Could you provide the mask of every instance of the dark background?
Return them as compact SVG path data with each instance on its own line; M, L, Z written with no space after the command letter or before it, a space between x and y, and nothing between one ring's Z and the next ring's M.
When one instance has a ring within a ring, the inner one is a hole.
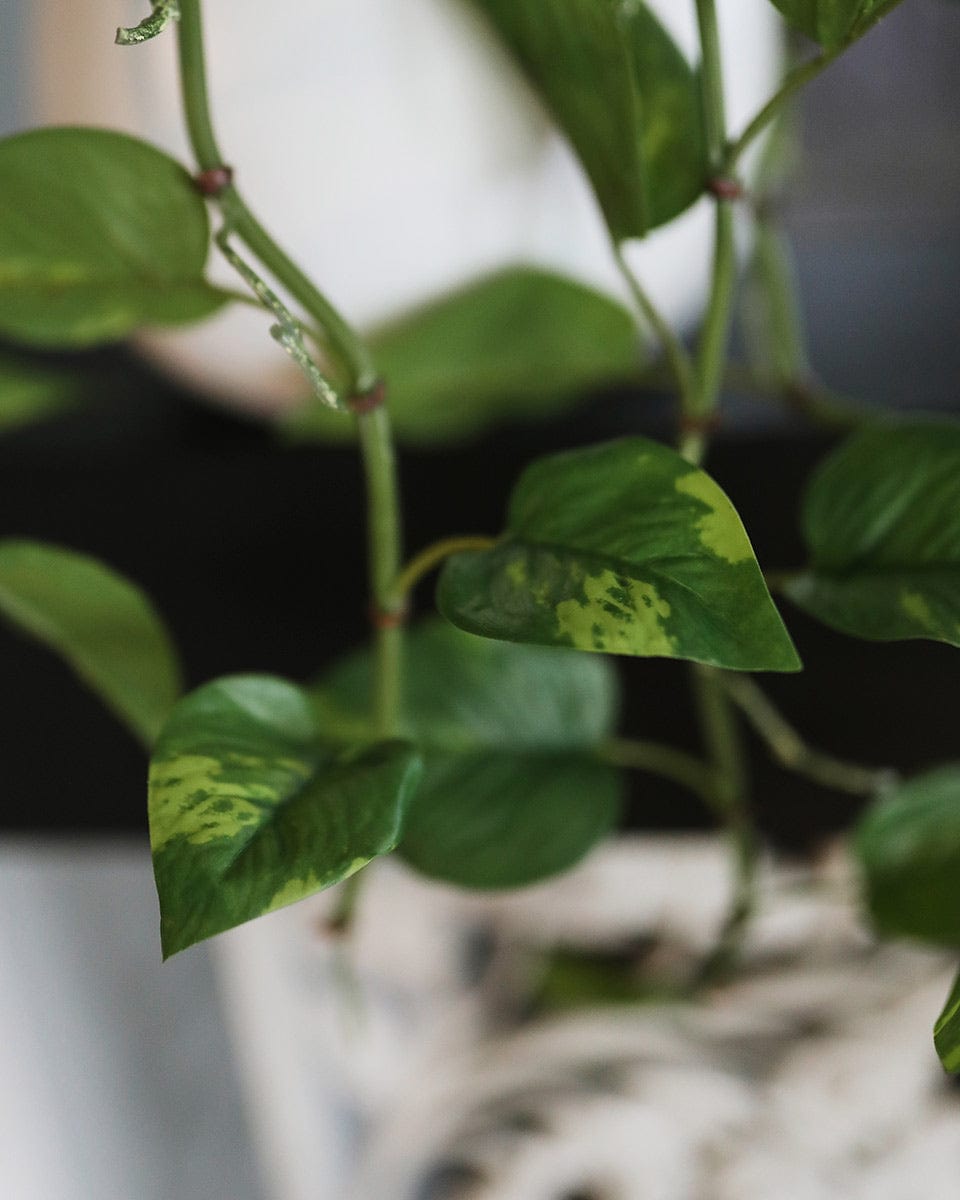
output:
M80 411L0 439L0 529L4 534L45 538L99 556L147 587L173 628L192 685L225 672L259 670L306 678L365 637L360 471L353 451L279 447L266 431L193 402L118 348L82 361L100 377L96 402ZM960 6L943 0L909 0L809 90L804 101L805 162L786 204L786 220L796 246L814 364L830 385L877 404L955 411L960 405L960 155L956 66L960 58ZM2 827L40 830L125 831L145 828L144 761L141 750L50 653L0 628ZM769 690L814 744L870 764L914 767L959 756L952 698L960 673L956 650L923 642L879 647L833 635L786 608L785 614L807 668L800 676L768 678ZM504 499L519 470L537 453L631 431L670 437L669 410L658 396L607 393L556 425L499 430L475 445L401 457L411 550L451 531L494 532L501 527ZM765 567L789 567L802 561L795 516L802 482L830 443L774 411L746 401L733 402L707 465L737 504ZM758 752L753 765L760 819L785 847L802 849L851 819L855 804L776 771ZM625 732L687 744L694 740L682 663L625 660ZM667 784L636 776L628 810L632 824L685 827L705 821L698 804ZM419 595L421 612L429 609L429 584Z

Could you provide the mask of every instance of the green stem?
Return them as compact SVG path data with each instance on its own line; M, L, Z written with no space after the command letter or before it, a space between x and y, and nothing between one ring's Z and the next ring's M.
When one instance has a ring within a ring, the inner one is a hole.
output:
M607 740L599 749L598 754L601 761L608 765L653 774L677 783L698 795L704 802L713 807L716 783L713 771L709 765L696 757L685 752L656 742L619 738Z
M831 64L847 46L843 45L821 53L812 59L793 68L786 76L780 88L749 122L738 138L730 144L725 156L725 170L732 171L736 167L745 151L766 128L779 116L796 94Z
M724 677L723 685L727 693L768 746L774 759L783 766L826 787L858 796L873 796L886 787L894 776L892 770L867 767L840 760L810 747L780 713L761 689L751 679L733 674Z
M670 325L641 284L627 262L620 243L612 238L611 243L613 256L619 271L625 282L635 305L638 316L650 326L659 341L679 394L683 411L691 404L695 386L695 381L692 362L688 353Z
M700 969L699 982L708 983L727 978L738 957L747 926L755 910L760 844L749 810L748 783L740 731L736 718L724 690L724 674L716 669L697 665L694 669L695 694L702 728L710 757L715 767L715 783L712 799L714 810L726 827L734 851L735 873L734 897L716 946Z
M692 672L699 722L714 771L713 808L728 831L735 857L735 887L733 901L716 947L702 967L700 979L704 982L727 975L737 957L748 922L754 909L760 844L749 813L747 777L738 722L723 688L721 671L694 663ZM680 445L681 453L695 465L701 462L706 448L707 430L721 398L732 321L736 273L733 201L720 194L716 195L715 242L710 293L696 358L697 388ZM727 140L722 57L715 0L696 0L702 59L703 116L710 170L716 178L725 171Z
M768 216L758 215L754 227L754 268L769 326L769 338L773 359L773 374L781 389L788 388L794 381L807 379L811 373L805 333L799 301L796 271L790 244L781 230Z
M376 385L377 377L371 355L360 338L329 301L279 246L249 209L239 192L231 183L218 193L216 199L229 230L242 240L261 263L305 309L321 328L331 347L349 371L351 390L359 396L368 392ZM220 150L213 127L207 85L200 0L181 0L178 43L182 94L188 134L200 170L207 171L223 167L226 161Z
M473 536L452 536L438 541L428 546L406 564L393 583L393 592L398 597L406 597L424 577L437 567L447 558L458 553L491 549L496 543L496 539L487 536L475 535Z
M697 387L686 412L687 426L680 443L680 452L691 462L700 463L706 448L706 428L720 400L732 319L736 272L733 201L726 197L716 196L715 243L710 295L696 357ZM722 62L715 0L697 0L697 13L702 51L702 87L704 124L710 169L715 175L723 172L726 147L726 122Z
M380 406L357 417L358 431L366 483L368 511L368 559L376 628L375 650L376 662L374 709L377 731L382 736L393 736L398 732L402 665L402 624L404 597L396 593L395 584L402 560L402 540L396 460L388 415L385 407Z
M726 114L721 47L715 0L696 0L698 26L702 55L702 84L704 127L708 160L712 171L720 171L723 167L726 154Z
M375 713L378 730L386 737L396 732L399 720L401 656L400 610L392 589L401 559L400 504L389 416L382 404L357 414L357 422L368 497L369 570L372 599L377 615ZM255 257L302 306L323 333L324 338L349 372L351 393L356 397L366 397L374 391L378 379L373 360L361 339L314 284L283 251L254 216L232 183L218 191L215 197L230 233L244 242ZM178 44L182 94L188 132L196 160L203 171L214 171L225 165L212 124L206 76L200 0L181 0Z

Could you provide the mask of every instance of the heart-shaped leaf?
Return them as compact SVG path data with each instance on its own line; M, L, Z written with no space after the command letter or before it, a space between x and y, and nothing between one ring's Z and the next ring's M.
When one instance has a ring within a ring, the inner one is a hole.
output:
M870 911L877 926L887 934L913 937L960 947L960 766L943 767L910 780L870 807L861 822L856 839L856 851L864 869Z
M152 742L177 699L180 688L180 671L172 642L159 615L143 591L94 559L63 548L30 541L0 540L0 612L10 623L49 646L67 660L77 673L146 744Z
M405 731L422 748L425 776L408 812L399 853L424 874L471 888L499 888L526 885L570 867L612 828L620 808L618 773L596 761L595 748L611 732L616 712L616 685L608 661L571 652L511 645L476 638L433 620L406 637L403 716ZM347 661L325 678L315 694L322 724L355 735L367 718L372 676L370 657L365 652Z
M793 27L829 49L835 48L861 37L878 21L898 4L901 0L771 0Z
M222 305L227 297L204 280L203 272L209 246L209 226L205 205L184 168L151 146L122 134L95 129L44 128L0 140L0 333L24 343L45 347L82 347L121 338L144 324L179 324L205 317Z
M699 79L664 28L641 0L474 0L473 4L487 16L574 147L590 179L612 235L619 240L643 235L681 213L702 194L707 174Z
M932 639L960 646L960 422L931 420L876 426L852 436L819 468L808 489L802 511L803 531L811 554L810 568L786 584L786 593L803 609L839 631L870 640Z
M374 334L370 346L388 387L392 425L400 441L419 446L465 439L490 426L510 420L534 419L560 412L591 388L637 376L640 359L638 337L632 318L617 302L572 280L534 269L517 267L491 275L434 302ZM293 436L337 440L355 436L355 426L320 404L312 404L289 417L284 427Z
M511 497L506 535L492 550L456 555L445 567L438 587L439 610L460 628L487 637L627 655L681 658L738 670L797 670L800 662L768 592L745 531L730 501L712 479L668 448L638 437L543 458L525 471Z
M151 762L149 796L150 834L161 913L161 939L165 958L199 941L312 894L343 879L397 844L407 803L419 779L421 765L415 749L403 741L345 745L321 736L308 696L291 684L271 677L243 676L218 680L199 689L177 705L162 732Z

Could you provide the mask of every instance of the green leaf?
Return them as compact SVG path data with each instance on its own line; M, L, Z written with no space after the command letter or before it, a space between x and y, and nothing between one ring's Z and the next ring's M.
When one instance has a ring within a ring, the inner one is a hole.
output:
M227 296L207 283L202 275L210 241L206 207L185 169L153 147L119 133L82 128L45 128L0 140L0 333L30 345L78 347L119 339L144 324L176 324L204 318L223 304Z
M943 767L912 779L876 803L865 814L858 829L855 846L864 870L870 911L879 929L888 934L914 937L951 945L960 945L960 764Z
M177 705L162 732L151 763L149 793L150 834L161 913L161 938L165 958L203 939L308 896L351 875L375 857L393 849L400 834L404 810L420 775L420 760L411 745L397 741L346 747L322 737L307 694L283 680L259 676L223 678L199 689Z
M934 1027L934 1040L936 1049L945 1070L951 1073L960 1073L960 974L958 976L951 993Z
M520 887L569 868L613 827L620 809L618 773L596 761L594 749L611 732L616 714L616 686L609 662L565 651L508 645L472 637L434 620L411 632L405 640L403 719L405 733L419 744L425 759L425 777L409 809L399 853L423 874L470 888ZM354 736L364 728L372 683L370 654L362 653L338 667L322 683L315 697L322 724Z
M180 692L180 675L176 655L166 628L148 598L140 589L94 559L66 549L25 540L0 540L0 612L10 623L57 651L135 734L148 744L154 739Z
M679 214L702 194L707 173L698 77L661 24L641 0L471 0L489 18L577 152L596 193L612 235L619 240L642 236Z
M804 501L801 523L811 556L809 568L786 585L786 593L803 609L839 631L870 640L930 639L960 646L960 423L943 419L874 426L853 436L828 458L813 477Z
M488 426L504 421L542 417L559 412L590 388L636 376L639 358L637 332L631 317L617 302L574 281L536 269L517 267L486 277L407 316L372 336L371 348L388 387L391 418L397 437L408 444L425 445L467 438ZM355 425L312 403L289 418L284 428L295 436L337 440L355 436Z
M440 578L438 601L441 612L461 628L486 637L648 657L683 658L737 670L797 670L800 662L768 592L745 531L731 503L713 480L666 447L640 438L629 438L541 459L525 471L511 497L506 534L492 550L457 555L448 562Z
M0 432L5 432L50 417L77 406L89 391L89 383L75 367L66 367L2 351L0 355Z
M771 0L793 27L829 49L833 49L862 36L878 21L896 6L901 0Z

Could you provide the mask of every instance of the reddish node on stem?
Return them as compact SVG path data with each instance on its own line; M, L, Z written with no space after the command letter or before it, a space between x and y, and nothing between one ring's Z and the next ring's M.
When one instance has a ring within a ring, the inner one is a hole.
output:
M745 190L741 182L735 178L719 176L709 180L707 184L707 190L718 199L730 201L736 201L742 199L745 194Z
M406 605L396 611L386 611L379 608L372 602L368 610L370 624L376 630L389 630L403 627L406 623L409 615L409 611Z
M360 415L372 412L383 405L386 399L386 385L383 380L379 380L367 392L350 398L347 402L347 407L354 413Z
M679 422L679 426L681 434L695 434L710 435L716 432L721 424L721 417L719 413L713 412L707 415L699 416L690 414L682 415Z
M233 169L228 166L222 165L202 171L195 176L195 182L200 194L207 198L216 198L233 183Z

